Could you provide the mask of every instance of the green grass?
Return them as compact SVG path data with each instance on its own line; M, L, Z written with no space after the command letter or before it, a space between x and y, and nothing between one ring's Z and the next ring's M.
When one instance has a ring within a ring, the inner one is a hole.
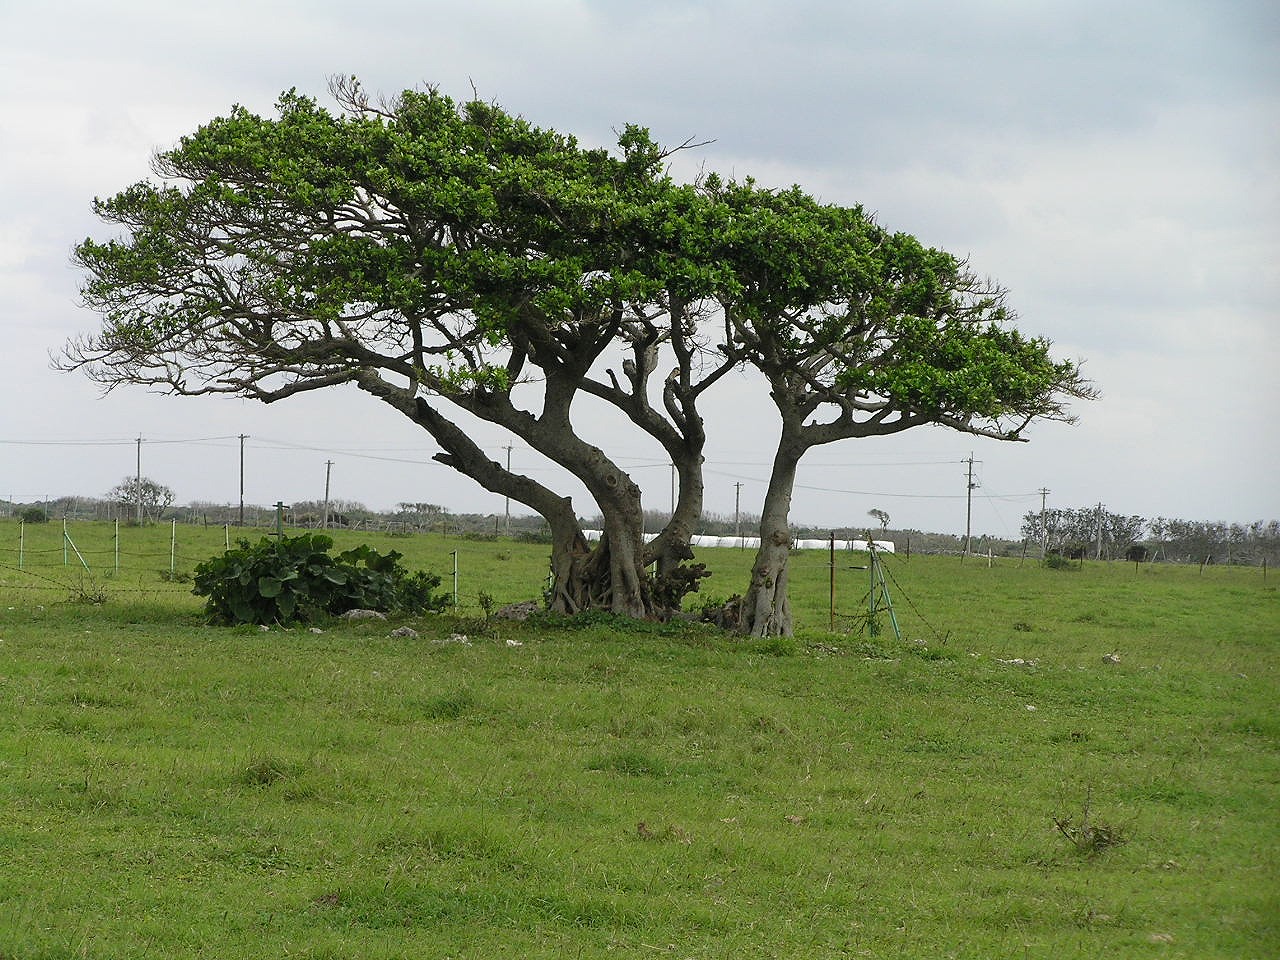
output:
M828 631L829 571L821 552L798 553L792 583L801 628L793 641L737 641L695 624L641 625L595 616L584 622L485 623L478 613L481 590L503 603L538 595L547 548L519 544L338 534L340 548L365 540L451 578L451 551L458 550L462 607L456 616L412 619L418 640L389 638L393 623L329 623L323 631L205 627L188 584L167 582L169 528L123 531L121 572L82 578L61 560L60 528L27 529L26 571L16 568L16 526L0 526L0 957L873 957L1271 957L1279 954L1280 723L1276 699L1280 606L1258 570L1088 564L1074 572L933 557L888 560L904 640ZM716 575L705 590L722 596L741 588L750 554L702 551ZM868 585L857 554L839 558L837 613L855 615ZM1053 820L1080 822L1087 801L1089 821L1124 840L1099 850L1071 844ZM109 527L79 524L71 534L93 568L113 566ZM222 532L179 527L179 568L189 569L222 541Z

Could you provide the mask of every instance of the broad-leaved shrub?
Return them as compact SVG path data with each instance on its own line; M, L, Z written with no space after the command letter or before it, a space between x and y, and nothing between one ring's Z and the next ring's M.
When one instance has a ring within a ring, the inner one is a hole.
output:
M331 557L332 537L308 533L298 537L263 538L255 546L242 539L234 548L195 567L193 593L207 597L206 610L212 621L225 624L308 621L358 608L392 612L425 612L443 610L449 597L433 593L440 583L440 577L423 571L408 572L400 563L402 555L394 550L383 555L365 544Z

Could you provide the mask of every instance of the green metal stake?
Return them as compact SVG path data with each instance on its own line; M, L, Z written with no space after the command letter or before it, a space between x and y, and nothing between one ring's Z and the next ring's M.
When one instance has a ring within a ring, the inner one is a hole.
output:
M68 543L87 572L91 572L90 568L86 561L67 533L64 528L64 553Z
M870 579L869 604L869 614L868 619L869 633L872 638L877 637L879 630L876 618L877 610L876 595L877 575L877 557L873 543L868 534L868 542L869 562L868 566Z
M276 511L276 536L281 539L283 538L283 512L285 506L282 501L278 501L275 505Z
M868 536L868 545L870 556L869 568L871 573L870 610L869 622L871 635L874 636L879 632L875 617L877 610L876 592L878 587L884 599L884 607L887 611L897 640L901 641L902 637L883 570L882 563L873 543Z
M897 640L901 641L902 638L899 626L884 576L883 568L877 556L876 564L885 601L885 605Z

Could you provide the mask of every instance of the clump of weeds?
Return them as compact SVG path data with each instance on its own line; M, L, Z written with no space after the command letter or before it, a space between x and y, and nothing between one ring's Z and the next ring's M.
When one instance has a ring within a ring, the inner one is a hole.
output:
M1053 817L1054 826L1073 846L1082 855L1092 857L1110 848L1124 844L1128 841L1123 827L1097 821L1091 819L1091 788L1086 791L1086 796L1079 822L1070 817Z

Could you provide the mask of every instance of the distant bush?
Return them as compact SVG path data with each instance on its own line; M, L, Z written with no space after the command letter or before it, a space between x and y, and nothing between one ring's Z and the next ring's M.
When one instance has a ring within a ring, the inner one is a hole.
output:
M402 555L394 550L382 555L365 544L331 557L332 538L321 534L305 534L295 538L264 538L255 545L241 539L236 547L195 567L193 593L207 597L206 611L214 622L226 624L306 621L359 608L393 612L440 611L449 598L433 594L441 578L422 571L410 573L399 563Z
M538 530L517 530L513 535L513 539L517 542L524 543L547 544L552 542L551 532L540 529Z
M36 507L29 507L22 510L19 514L20 519L26 523L44 523L48 522L48 515L42 508Z

